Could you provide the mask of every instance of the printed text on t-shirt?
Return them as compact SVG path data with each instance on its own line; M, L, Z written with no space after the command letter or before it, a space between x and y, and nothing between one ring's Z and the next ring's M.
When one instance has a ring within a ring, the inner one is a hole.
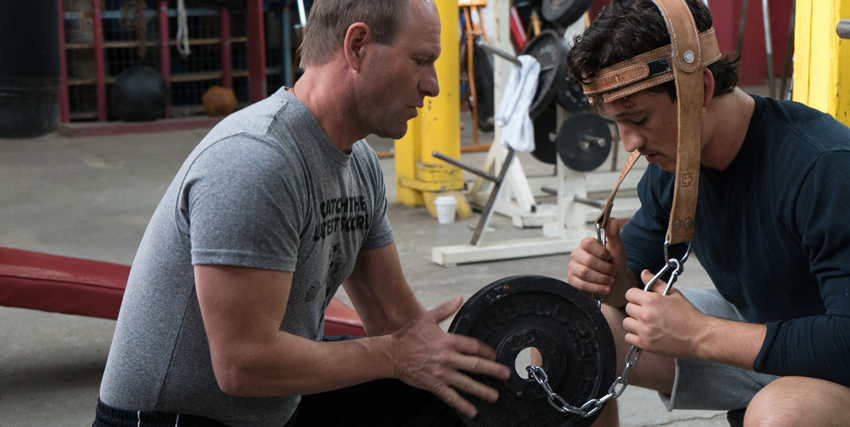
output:
M358 230L365 230L369 228L369 215L365 197L361 196L355 197L345 197L329 199L320 204L320 212L323 220L316 227L313 240L317 241L337 232L346 232Z

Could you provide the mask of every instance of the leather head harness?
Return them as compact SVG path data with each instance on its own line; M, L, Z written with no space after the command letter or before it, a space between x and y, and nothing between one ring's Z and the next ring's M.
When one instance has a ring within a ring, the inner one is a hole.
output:
M694 237L694 216L696 207L700 160L701 115L704 98L703 69L721 57L713 28L698 34L696 24L685 0L653 0L664 18L672 44L642 54L604 69L595 77L583 82L584 93L593 99L608 103L633 93L670 81L675 80L678 98L678 143L676 177L673 204L666 239L667 245L691 241ZM614 197L623 179L640 156L635 150L630 156L614 190L607 200L606 205L596 222L598 227L604 228L611 210Z

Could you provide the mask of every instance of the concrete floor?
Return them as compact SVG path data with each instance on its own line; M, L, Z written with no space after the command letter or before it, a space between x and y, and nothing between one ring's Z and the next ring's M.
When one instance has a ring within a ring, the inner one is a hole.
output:
M209 129L162 133L73 139L54 134L31 140L0 140L0 246L130 264L151 214L182 161ZM0 308L0 426L84 426L92 422L101 377L114 329L114 321L12 308ZM395 203L393 159L381 160L388 186L389 216L394 229L404 271L418 298L430 308L457 294L467 297L494 280L516 274L538 274L564 278L569 257L564 255L475 264L443 269L430 261L431 247L467 243L479 214L443 227L422 208L411 209ZM705 411L666 412L654 393L632 387L620 398L622 426L683 426L714 427L727 426L724 413ZM541 236L541 229L515 229L507 218L493 217L495 232L485 235L486 241ZM682 288L710 286L710 281L695 259L678 285ZM540 164L527 155L519 156L529 174L552 173L552 166ZM484 153L463 154L463 161L480 166ZM390 149L390 141L368 138L378 152ZM469 141L470 128L466 125L464 141ZM483 143L493 134L483 134Z

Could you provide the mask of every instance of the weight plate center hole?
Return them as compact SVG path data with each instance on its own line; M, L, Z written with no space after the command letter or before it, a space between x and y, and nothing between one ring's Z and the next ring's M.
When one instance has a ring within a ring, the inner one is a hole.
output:
M524 379L533 380L530 376L526 368L530 365L538 366L542 367L544 362L542 355L538 349L534 347L527 347L520 351L517 355L514 366L516 372L520 378Z

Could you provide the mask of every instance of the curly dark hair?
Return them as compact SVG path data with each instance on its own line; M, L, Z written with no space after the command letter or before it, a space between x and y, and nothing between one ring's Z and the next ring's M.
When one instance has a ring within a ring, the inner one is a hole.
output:
M593 78L603 69L657 48L670 44L670 40L665 21L658 8L651 0L614 0L612 4L605 7L590 27L574 39L573 46L567 57L568 66L575 81L587 82L588 78ZM715 81L713 96L717 97L732 92L737 84L740 55L736 52L722 58L707 67L714 77ZM711 13L701 0L686 0L700 33L712 27L713 22ZM677 99L675 82L671 81L648 89L657 92L667 92L673 101Z

